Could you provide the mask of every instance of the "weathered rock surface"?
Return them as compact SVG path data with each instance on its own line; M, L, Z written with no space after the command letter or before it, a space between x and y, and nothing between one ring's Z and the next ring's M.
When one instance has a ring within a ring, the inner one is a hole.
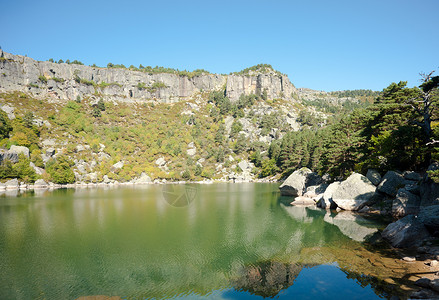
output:
M34 188L46 188L48 186L46 182L42 179L37 179L39 180L36 180L34 184Z
M417 181L415 182L422 180L422 176L418 173L411 171L405 171L403 174L404 179L413 181Z
M390 242L392 246L399 248L403 248L415 246L419 246L423 241L425 239L429 237L430 235L427 229L424 225L419 219L412 215L408 215L397 221L388 225L382 233L382 237Z
M394 197L396 196L397 192L400 188L404 187L405 183L406 183L404 177L400 174L393 171L388 171L382 179L381 183L378 185L377 190L381 192Z
M361 209L362 205L371 199L375 192L376 187L372 184L368 178L358 173L354 173L345 180L346 181L341 182L335 191L333 192L332 197L333 202L340 208L346 210L351 210L353 211Z
M27 147L21 146L12 145L9 150L10 153L16 153L17 155L22 154L24 154L28 159L29 157L29 149Z
M315 204L314 200L311 199L306 197L300 196L298 197L296 197L294 201L290 203L291 205L300 206L314 206Z
M53 63L46 61L40 62L28 57L7 53L0 50L3 58L0 62L0 74L6 74L0 77L0 92L19 91L31 93L35 97L66 100L75 100L78 96L81 98L95 94L95 89L102 94L102 98L106 101L130 102L154 100L169 103L187 99L201 91L209 91L218 90L226 86L226 95L233 101L238 100L241 94L261 94L265 89L269 99L280 98L291 99L292 93L296 91L295 87L290 83L287 76L271 71L263 73L255 73L243 75L221 75L204 73L198 76L191 77L168 73L150 74L146 72L127 70L129 69L91 67L77 64ZM39 76L44 76L47 82L39 80Z
M6 189L15 189L19 187L19 184L18 179L14 178L14 179L9 180L5 182L5 185Z
M322 199L319 199L321 200L317 202L317 206L323 209L336 209L337 207L337 205L332 199L334 191L337 189L341 182L333 182L327 187L323 195Z
M377 171L373 169L369 169L367 172L366 176L376 187L381 181L381 176L378 171Z
M322 181L321 177L314 173L308 168L301 168L301 169L294 171L282 184L279 188L282 195L289 196L302 196L304 193L307 186L319 185Z
M11 120L15 119L14 109L15 111L14 107L11 106L7 104L3 105L0 108L2 110L6 113L9 119Z
M420 185L421 206L425 206L438 205L439 203L439 184L435 183L430 179L428 179Z
M147 184L152 183L152 179L144 172L143 171L139 177L132 180L132 183L137 184Z
M434 206L421 207L419 213L418 218L431 233L435 234L439 233L439 205L432 205Z
M13 153L9 151L1 150L0 151L0 162L1 164L4 160L8 160L12 162L13 163L17 163L19 159L18 155L17 153Z
M395 218L400 218L410 214L414 214L418 213L419 209L420 201L420 197L408 191L404 187L398 190L396 197L393 201L392 208L392 216Z

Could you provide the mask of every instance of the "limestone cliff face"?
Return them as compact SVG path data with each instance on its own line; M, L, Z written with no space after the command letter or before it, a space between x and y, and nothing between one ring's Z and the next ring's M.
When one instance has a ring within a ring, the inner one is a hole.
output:
M241 94L262 94L265 90L269 99L278 98L290 99L292 94L296 90L285 75L280 75L274 72L261 74L239 75L228 75L207 74L191 77L167 73L153 74L125 69L110 69L63 63L59 64L46 61L42 62L26 57L7 53L0 50L0 92L20 91L30 93L36 97L58 100L73 100L79 97L103 98L108 101L137 102L156 100L167 103L188 99L198 92L218 90L226 88L226 94L232 101L236 101Z

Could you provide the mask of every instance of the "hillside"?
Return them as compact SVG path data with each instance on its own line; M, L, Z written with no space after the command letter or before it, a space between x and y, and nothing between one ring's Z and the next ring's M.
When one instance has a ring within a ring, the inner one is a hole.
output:
M218 75L205 72L180 72L166 68L156 69L145 68L132 70L119 67L101 68L72 64L36 61L30 58L0 52L0 102L2 110L7 112L11 129L1 142L4 159L12 145L28 147L30 164L36 172L36 176L28 176L30 181L41 178L47 181L92 183L131 182L198 180L214 179L219 180L247 181L265 177L279 178L280 172L271 158L270 146L288 133L325 125L333 112L343 109L341 102L327 101L326 107L333 107L330 112L311 102L289 82L288 77L266 65L260 65L229 75ZM2 178L20 177L21 171L4 167ZM54 180L53 172L66 172L71 169L74 173L60 180ZM361 106L361 101L354 97L342 101L353 106ZM64 162L64 168L52 167L55 162Z

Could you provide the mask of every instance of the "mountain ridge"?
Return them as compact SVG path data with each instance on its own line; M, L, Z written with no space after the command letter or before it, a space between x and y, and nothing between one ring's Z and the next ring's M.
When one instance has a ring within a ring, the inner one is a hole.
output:
M242 94L247 95L253 94L258 95L264 94L271 99L279 98L289 100L293 99L297 91L286 75L274 70L270 65L259 65L248 68L240 72L235 72L228 75L214 74L201 70L184 75L186 73L152 73L138 69L134 70L119 67L115 68L103 68L78 64L57 63L48 61L38 61L28 57L9 53L0 50L0 92L20 91L29 93L38 98L48 98L54 100L74 100L86 97L121 102L141 102L156 101L164 103L172 103L189 99L199 92L224 90L226 96L232 101L237 101ZM252 68L261 66L262 70Z

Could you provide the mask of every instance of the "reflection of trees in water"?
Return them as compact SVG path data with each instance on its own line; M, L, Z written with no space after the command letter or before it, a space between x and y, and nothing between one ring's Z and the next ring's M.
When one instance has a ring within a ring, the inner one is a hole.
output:
M376 295L390 299L392 295L404 298L408 297L404 293L399 286L401 284L392 284L379 279L375 277L350 271L345 269L340 270L346 274L346 278L355 280L363 288L369 285Z
M240 277L232 281L234 288L240 291L245 291L257 296L268 297L275 297L281 290L286 289L294 284L294 282L304 266L297 264L288 264L277 262L269 262L262 262L255 265L251 265L243 267Z

